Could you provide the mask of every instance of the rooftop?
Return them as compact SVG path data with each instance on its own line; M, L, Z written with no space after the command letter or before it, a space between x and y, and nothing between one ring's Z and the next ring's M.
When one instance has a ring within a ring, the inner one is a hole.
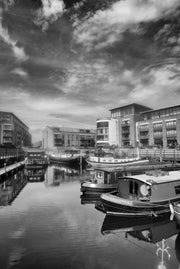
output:
M174 106L166 107L155 109L151 109L147 111L140 112L140 114L151 113L152 112L159 111L172 108L180 107L180 105L176 105Z
M0 111L0 114L10 114L11 115L24 125L28 130L30 128L14 114L15 113L4 111Z
M132 104L128 104L123 106L116 107L109 110L112 111L120 108L121 109L128 107L140 107L146 109L148 110L146 111L151 110L153 109L146 106L140 104L134 103L130 103Z

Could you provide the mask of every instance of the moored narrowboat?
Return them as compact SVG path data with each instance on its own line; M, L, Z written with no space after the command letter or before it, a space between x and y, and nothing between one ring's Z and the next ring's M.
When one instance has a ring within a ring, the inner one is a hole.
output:
M175 202L180 201L180 171L173 171L169 172L163 172L142 174L133 176L126 176L119 179L118 184L117 191L110 193L101 195L101 201L106 214L114 216L126 216L131 217L138 216L142 217L147 216L156 216L170 212L170 205Z
M115 168L120 167L126 167L131 166L148 164L149 162L149 160L147 159L143 159L139 157L131 157L121 158L107 157L103 157L91 156L86 159L87 163L91 165L91 166L95 168L102 167L100 168L113 167Z
M117 171L119 170L105 169L95 169L94 171L94 175L92 179L85 181L81 183L81 192L84 194L88 195L95 194L100 195L101 193L105 193L110 192L116 190L118 181L118 177L122 176L122 172Z
M26 150L25 166L27 169L31 169L36 168L34 169L40 168L38 169L44 168L48 166L48 159L46 155L44 150L42 149L31 148Z

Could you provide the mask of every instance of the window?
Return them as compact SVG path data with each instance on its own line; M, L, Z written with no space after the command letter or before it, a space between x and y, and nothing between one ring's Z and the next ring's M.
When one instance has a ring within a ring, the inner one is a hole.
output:
M102 128L110 126L109 125L109 123L107 122L98 122L97 124L97 128Z
M175 186L175 192L176 194L180 194L180 186Z
M171 120L173 121L167 121L166 124L166 129L176 129L176 120Z
M166 135L168 136L166 137L176 136L177 134L176 130L167 130Z
M159 123L153 123L153 128L154 132L158 131L162 131L162 122L157 122Z

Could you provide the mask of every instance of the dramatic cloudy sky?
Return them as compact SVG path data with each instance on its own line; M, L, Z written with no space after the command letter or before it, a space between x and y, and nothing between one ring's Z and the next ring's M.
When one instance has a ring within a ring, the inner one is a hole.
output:
M135 102L155 108L180 104L180 0L174 0L47 0L0 0L0 110L13 112L29 126L35 141L41 139L41 131L46 125L79 127L84 128L95 128L95 120L100 117L109 116L111 108Z

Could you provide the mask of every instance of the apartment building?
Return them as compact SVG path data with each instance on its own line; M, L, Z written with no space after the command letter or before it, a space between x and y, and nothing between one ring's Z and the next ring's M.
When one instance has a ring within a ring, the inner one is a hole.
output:
M66 127L53 127L47 126L43 131L42 136L43 144L43 148L47 150L56 150L70 148L74 147L79 148L83 148L94 147L96 140L96 132L95 130L87 129L82 129Z
M160 109L152 110L140 113L140 119L138 123L137 124L137 139L139 142L141 146L152 146L154 145L159 146L165 148L170 147L174 148L176 145L180 145L180 105L169 107L168 107Z
M105 147L111 145L117 145L119 141L119 135L118 120L113 118L105 118L101 119L97 119L96 121L97 133L97 138L96 145L99 147Z
M137 143L136 134L136 122L138 122L140 118L140 114L141 112L151 110L151 108L141 105L135 103L123 106L114 108L110 110L111 114L111 117L107 119L99 119L96 121L97 133L97 146L101 145L105 146L106 145L117 145L123 147L131 146L135 147Z
M0 111L0 145L11 145L17 147L27 146L31 146L31 136L29 132L29 129L26 124L23 123L17 116L10 112L4 112Z

